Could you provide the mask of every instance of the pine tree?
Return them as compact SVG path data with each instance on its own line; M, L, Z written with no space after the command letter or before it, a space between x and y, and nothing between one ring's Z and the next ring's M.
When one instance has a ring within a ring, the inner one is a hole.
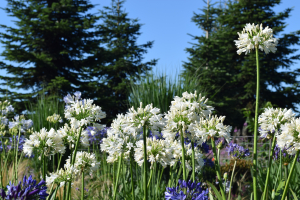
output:
M84 0L7 0L7 7L3 9L10 15L18 19L15 23L17 28L9 27L5 25L0 25L5 31L0 34L1 42L4 46L5 50L1 55L7 60L16 63L11 65L3 62L0 63L0 69L5 69L8 75L0 77L5 87L1 87L0 92L3 95L8 95L11 99L19 101L33 100L32 97L43 90L46 94L55 93L62 95L74 92L80 86L81 91L85 89L86 85L83 80L86 71L96 62L101 62L98 55L96 61L94 52L101 52L105 51L99 45L101 39L95 39L96 31L91 31L99 17L86 13L95 6ZM22 90L26 90L30 93L24 94L17 92L13 92L12 89ZM20 104L15 105L20 110L24 110L24 104ZM9 87L8 91L5 86Z
M89 79L93 77L98 77L99 81L90 82L90 93L94 92L95 96L97 96L97 101L105 110L108 116L108 119L112 119L119 113L125 112L128 108L128 101L130 80L134 81L138 80L139 76L144 74L152 68L158 60L154 59L148 62L142 62L143 56L147 51L147 49L152 47L153 41L138 45L136 41L140 33L141 24L139 24L137 19L132 19L128 18L128 14L122 9L124 1L113 1L111 7L105 7L101 14L100 20L104 21L95 29L101 34L101 44L103 44L106 51L105 54L105 64L99 64L94 66Z
M280 4L280 0L240 0L237 2L228 2L226 8L220 12L216 18L216 22L219 27L207 38L204 36L194 37L197 42L192 47L185 50L190 54L189 61L184 63L185 74L196 74L200 76L199 80L202 85L206 86L208 94L207 96L216 108L217 113L221 115L225 115L228 123L234 126L241 127L245 120L243 113L243 109L254 111L255 103L256 74L255 59L255 54L245 55L238 55L234 41L238 38L237 32L242 31L246 23L263 24L263 27L269 26L274 32L274 37L279 38L279 42L276 53L266 55L260 51L260 101L265 102L270 101L274 105L285 108L291 108L297 111L295 104L300 102L300 97L298 85L299 81L295 80L300 70L288 71L294 62L300 59L300 55L291 55L298 50L292 48L292 45L300 45L300 31L288 34L279 35L287 25L283 21L290 16L292 9L289 8L276 15L272 9L275 5ZM281 69L286 71L277 71Z

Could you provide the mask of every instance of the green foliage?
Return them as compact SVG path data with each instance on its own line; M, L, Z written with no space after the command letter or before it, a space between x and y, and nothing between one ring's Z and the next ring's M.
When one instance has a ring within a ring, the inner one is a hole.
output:
M101 53L103 49L99 47L100 40L95 38L96 32L91 30L94 26L99 17L86 13L95 6L91 4L86 0L81 1L67 0L30 0L26 1L18 0L7 0L7 8L2 8L7 14L16 18L15 24L16 28L9 27L5 25L0 26L4 31L0 34L1 42L5 49L1 54L5 59L15 63L13 64L0 63L0 69L6 70L6 75L0 77L0 79L4 82L0 84L9 87L9 89L0 88L0 93L7 94L10 98L14 100L14 106L16 110L21 111L25 109L23 102L32 100L43 88L48 89L48 93L57 93L60 95L65 95L69 92L74 92L79 85L82 91L87 86L82 80L85 75L84 72L95 64L102 61L95 59L96 55L93 52ZM20 93L19 90L28 90L26 94ZM10 91L12 88L19 92ZM85 56L88 53L89 57Z
M109 123L118 113L124 113L127 109L127 102L129 93L128 86L131 80L134 82L142 75L149 70L156 64L157 60L155 59L148 62L142 62L143 54L147 53L147 49L151 48L153 44L153 41L138 45L137 42L138 37L141 33L140 32L141 25L137 19L130 19L123 8L123 1L113 1L111 7L104 7L104 9L101 13L100 20L104 22L97 26L96 29L101 37L101 42L106 48L105 54L98 54L100 60L105 58L105 62L97 64L89 71L89 75L86 79L89 83L89 89L86 93L95 97L97 97L96 104L100 105L107 114L105 122Z
M193 76L185 77L177 76L173 81L171 78L167 78L166 74L154 75L153 73L149 73L145 77L141 77L137 84L133 81L130 82L129 106L137 108L139 107L141 101L145 105L152 103L154 107L160 108L161 113L166 113L169 109L170 104L171 106L171 101L173 101L174 96L182 96L182 92L193 92L196 90L198 94L202 93L203 96L205 94L204 89L198 82L197 77Z
M52 127L54 125L47 121L47 117L52 115L55 114L59 114L63 119L64 117L64 103L61 98L55 95L51 95L47 96L43 93L41 93L41 95L36 98L36 103L29 103L26 105L28 118L32 120L33 121L33 125L34 131L40 131L40 130L45 127L48 131ZM58 128L58 124L57 127L55 128Z
M192 36L195 41L192 47L185 50L189 53L189 61L184 63L184 74L191 75L196 74L200 76L199 83L205 86L210 86L206 96L213 102L212 106L216 108L217 114L226 116L227 123L233 126L241 127L244 122L243 109L254 110L255 104L256 78L255 53L253 52L248 55L239 55L236 53L237 49L234 42L238 37L237 32L241 32L247 23L263 24L264 27L268 26L273 29L275 39L279 37L279 42L276 53L271 53L267 55L260 51L260 101L265 102L269 101L283 108L291 108L297 111L296 104L300 102L299 88L296 86L300 83L295 79L299 74L300 70L288 71L292 65L300 58L300 55L292 55L298 50L291 48L294 45L299 45L300 31L293 33L280 35L286 26L284 20L288 18L293 9L287 9L277 14L271 9L281 2L278 0L263 1L249 0L241 0L239 1L229 1L224 8L214 8L210 7L203 15L194 15L193 19L198 26L205 26L205 16L209 16L210 18L212 28L208 38L204 36ZM283 68L285 71L278 71Z

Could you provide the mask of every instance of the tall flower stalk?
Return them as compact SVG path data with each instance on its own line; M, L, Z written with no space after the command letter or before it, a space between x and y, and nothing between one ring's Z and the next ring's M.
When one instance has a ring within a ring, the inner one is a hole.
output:
M280 135L281 133L280 129L281 125L282 125L288 122L291 122L295 115L291 109L287 109L277 108L276 109L272 108L265 108L265 111L259 116L258 121L258 122L260 126L259 132L260 130L260 137L266 139L273 139L272 143L271 150L269 157L269 162L268 166L267 173L263 195L263 200L267 199L267 190L270 177L270 174L274 151L276 140L275 136Z
M256 97L255 118L254 141L254 148L253 153L254 157L253 162L253 188L254 200L258 200L257 193L257 141L258 121L259 99L259 84L260 86L259 78L260 80L259 71L259 54L258 50L264 51L267 55L270 51L275 53L277 49L276 46L278 43L278 39L273 38L273 30L268 27L263 29L262 24L258 25L248 23L245 27L241 33L238 33L239 37L235 42L238 49L237 52L239 55L244 52L246 55L252 51L255 47L256 55L257 78Z

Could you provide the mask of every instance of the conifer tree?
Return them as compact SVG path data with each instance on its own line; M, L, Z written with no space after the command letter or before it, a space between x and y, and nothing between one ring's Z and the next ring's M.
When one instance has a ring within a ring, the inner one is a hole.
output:
M221 115L226 115L227 123L234 126L242 126L245 120L243 113L243 109L252 110L254 114L255 102L256 77L255 54L243 55L238 55L234 40L237 40L238 36L237 32L242 31L246 23L263 24L263 27L268 26L273 29L275 38L279 38L279 42L276 53L266 55L260 51L260 101L265 102L269 101L274 105L285 108L291 108L297 111L296 104L300 102L299 83L296 78L299 74L300 70L289 71L296 60L300 60L300 55L293 55L297 50L291 47L294 45L299 45L300 31L292 32L294 33L280 35L286 26L284 20L289 17L292 10L289 8L280 13L276 14L272 9L275 5L280 4L280 0L264 0L260 1L252 0L241 0L233 2L229 1L226 5L225 9L221 10L215 19L218 26L215 31L211 32L209 37L201 36L193 36L196 41L191 48L185 50L190 54L189 61L184 63L185 74L196 74L200 77L199 81L207 90L207 96L216 108L216 112ZM199 20L195 22L201 25L202 22ZM277 71L282 68L285 71Z
M7 0L7 7L3 9L11 16L18 18L15 22L16 28L9 27L5 25L0 25L5 30L0 34L1 42L5 49L1 55L7 60L17 64L0 63L0 69L6 70L7 75L0 76L2 86L0 90L1 96L6 95L14 100L21 101L28 101L36 94L44 89L47 94L52 93L57 93L60 95L65 95L79 89L83 91L87 87L83 80L86 75L86 71L96 62L102 62L97 55L98 60L96 60L94 52L101 52L105 51L99 45L100 39L95 38L97 32L91 31L99 17L86 13L95 6L84 0ZM28 94L23 94L19 92L13 92L12 89L23 90L27 90ZM18 110L24 110L24 104L20 104L15 105Z
M155 59L147 62L143 62L143 54L147 53L147 49L152 47L153 41L148 42L144 44L137 44L137 38L140 34L141 24L139 24L137 19L132 19L128 18L128 14L123 10L123 5L124 1L112 1L111 7L104 7L104 9L101 13L100 19L103 22L95 28L101 36L101 44L104 45L105 50L105 63L96 64L90 74L90 79L94 77L98 77L98 81L90 82L90 89L89 93L94 93L97 98L97 103L107 109L108 120L114 118L119 113L125 112L128 108L128 101L130 80L134 81L138 80L139 76L144 74L152 68L156 64L157 60Z

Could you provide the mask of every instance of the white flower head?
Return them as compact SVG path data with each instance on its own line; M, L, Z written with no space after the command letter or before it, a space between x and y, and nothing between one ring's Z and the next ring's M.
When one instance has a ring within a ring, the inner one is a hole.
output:
M287 109L277 108L276 109L272 108L265 108L265 110L258 118L258 123L260 127L259 131L261 135L259 136L262 138L271 138L275 135L277 135L281 133L279 131L281 126L282 125L290 121L294 118L295 114L291 109Z
M237 53L240 55L241 53L245 52L246 56L252 50L255 48L259 48L260 50L265 52L267 55L270 51L274 53L275 53L277 49L276 47L278 43L278 39L277 38L273 38L273 30L271 29L267 26L267 27L263 29L262 24L258 25L256 25L248 23L240 34L238 31L239 39L234 41L238 49Z
M287 150L287 152L291 155L295 154L296 152L300 150L300 118L295 118L297 119L292 119L291 121L281 125L281 135L277 135L277 141L278 147L282 149L285 147L289 147Z
M196 136L199 140L199 144L201 144L207 140L211 137L223 137L228 143L230 139L230 132L232 128L231 126L224 125L223 122L225 118L225 116L219 116L221 117L213 116L209 116L209 118L202 118L189 126L188 131L193 132L195 132L195 138Z
M166 127L162 132L164 137L170 140L174 140L177 133L183 130L187 130L188 126L200 120L200 118L206 118L212 113L213 107L206 105L207 99L201 96L201 94L198 96L195 90L195 93L190 93L184 92L181 97L174 96L174 101L171 102L170 111L164 116L167 122ZM195 132L193 131L189 132L192 134L186 135L186 131L183 131L184 137L189 137L193 142L195 139Z

